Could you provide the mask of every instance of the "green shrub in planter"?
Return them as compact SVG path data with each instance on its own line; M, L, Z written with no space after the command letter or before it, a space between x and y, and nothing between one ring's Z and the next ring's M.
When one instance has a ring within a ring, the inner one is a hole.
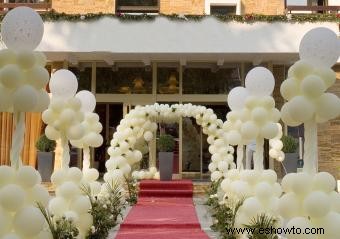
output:
M53 140L48 139L45 134L44 134L40 136L36 143L36 147L38 151L43 152L53 152L55 150L56 146L56 142Z
M282 140L283 144L283 149L281 150L285 153L295 153L297 151L298 145L298 141L294 138L291 136L283 136L281 140Z
M157 148L159 152L173 152L173 151L175 147L175 141L173 136L172 135L164 134L162 135L160 135L160 136L157 143Z

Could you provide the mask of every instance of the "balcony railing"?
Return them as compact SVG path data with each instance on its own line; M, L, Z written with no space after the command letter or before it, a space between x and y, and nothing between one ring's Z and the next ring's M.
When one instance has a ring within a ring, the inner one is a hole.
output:
M159 8L160 4L159 5L159 0L117 0L116 4L116 8L117 12L123 12L130 13L128 12L139 13L155 13L159 12Z
M289 5L286 7L286 11L289 13L299 12L300 13L331 13L335 12L336 13L340 11L340 6L309 6L293 5Z
M40 2L36 3L0 3L0 14L6 13L8 11L16 7L23 6L29 7L39 12L43 12L50 11L52 8L52 4L49 2Z

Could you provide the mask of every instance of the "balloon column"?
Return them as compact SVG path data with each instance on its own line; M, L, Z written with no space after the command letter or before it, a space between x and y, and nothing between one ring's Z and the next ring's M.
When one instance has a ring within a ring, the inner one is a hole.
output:
M282 125L279 123L277 123L278 130L278 134L274 138L269 140L269 146L271 147L269 151L269 156L279 162L281 162L285 159L285 155L283 151L282 152L283 147L283 143L281 140L281 139L283 135L282 129Z
M94 169L89 169L83 174L81 170L75 167L69 168L70 157L69 146L69 140L80 140L85 137L89 129L86 122L90 119L90 122L96 122L96 117L93 118L90 113L84 116L84 111L89 111L93 110L93 103L88 105L87 99L75 96L78 86L77 78L73 73L67 70L58 70L52 76L49 84L52 95L51 103L48 109L44 111L42 116L43 120L47 125L45 129L45 133L48 138L55 140L61 139L63 151L62 160L62 168L56 171L52 174L51 181L56 188L56 197L49 202L49 210L56 218L65 217L72 220L77 227L81 238L85 237L89 229L92 225L93 219L89 211L91 204L89 199L80 189L83 185L87 185L91 186L92 192L98 194L101 189L100 183L94 181L99 177L98 171Z
M249 94L247 90L243 87L236 87L231 90L228 95L228 104L231 110L227 115L227 121L223 123L223 128L228 132L225 134L226 138L226 143L233 145L237 145L237 167L239 170L243 170L243 165L244 145L249 144L249 139L245 139L242 137L241 128L242 124L249 120L249 113L247 109L245 109L245 101Z
M90 92L85 90L77 93L75 97L79 99L82 103L81 109L85 114L85 120L81 123L83 128L85 129L85 134L81 139L75 140L70 141L73 146L83 149L83 170L85 174L90 168L90 147L97 147L101 146L103 142L103 138L100 133L102 130L102 125L99 121L99 115L93 112L95 108L96 104L96 100L94 95ZM94 170L96 169L91 169Z
M241 226L249 223L252 218L259 214L264 213L271 215L277 215L276 211L276 207L278 199L281 195L282 191L280 186L277 182L277 176L274 170L264 170L263 157L264 139L271 139L277 136L279 132L277 124L280 118L280 112L275 107L275 102L271 95L273 91L275 83L273 75L268 69L261 67L256 67L247 74L245 82L245 89L249 94L244 102L245 107L239 117L245 122L240 125L240 131L242 138L248 140L256 139L256 150L254 160L254 170L244 170L240 172L234 171L228 172L228 177L222 182L221 186L224 191L239 199L246 198L243 204L238 211L236 219L236 225Z
M317 163L318 159L317 144L317 123L325 122L340 115L340 100L335 94L324 92L336 82L336 74L331 68L338 60L340 53L340 49L339 40L334 32L326 28L315 28L307 33L303 38L300 44L300 61L296 62L288 71L288 78L281 84L281 94L288 101L282 108L282 119L287 125L294 126L304 123L304 136L305 140L304 149L304 163L303 172L286 175L282 181L282 187L285 193L279 202L279 211L283 218L288 222L287 227L311 228L315 227L325 229L325 235L308 235L304 234L296 235L286 235L290 239L322 239L339 238L340 232L340 195L335 191L336 185L336 181L334 177L328 173L324 172L317 173Z
M10 238L34 238L39 236L43 228L45 222L42 215L35 205L39 201L43 206L47 206L49 199L49 195L47 191L41 184L41 176L33 167L27 166L22 166L21 155L24 141L25 127L25 112L40 112L46 109L49 103L49 98L47 93L45 87L49 80L49 73L45 70L46 58L42 53L32 52L39 44L43 36L44 28L42 20L36 12L29 8L24 7L20 7L8 12L2 22L1 29L1 35L4 42L8 49L0 50L0 112L12 112L14 116L15 127L10 154L11 167L5 166L0 166L0 237L5 239Z

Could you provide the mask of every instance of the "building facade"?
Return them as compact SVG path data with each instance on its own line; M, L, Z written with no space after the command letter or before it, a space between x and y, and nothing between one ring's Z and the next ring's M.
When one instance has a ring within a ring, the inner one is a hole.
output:
M38 10L52 9L56 12L51 19L45 22L45 34L38 50L45 52L49 61L48 68L51 72L61 68L67 68L75 73L79 81L79 90L91 90L96 96L98 105L96 110L104 127L103 134L106 144L93 152L95 164L101 171L105 171L106 150L115 129L124 115L136 105L140 104L167 103L189 103L205 105L213 109L221 119L225 121L227 93L235 86L243 85L247 72L255 66L265 66L273 72L276 82L274 95L278 109L284 102L279 91L280 84L286 78L288 69L298 58L298 49L301 38L308 30L321 25L339 33L339 23L336 19L340 6L340 0L317 1L313 0L151 0L144 1L103 0L53 0L47 4L34 5ZM176 173L184 177L205 177L208 172L207 166L210 159L206 139L197 125L191 119L184 119L174 125L161 125L160 129L175 136L177 143L176 151L177 159ZM340 119L338 118L327 123L319 125L319 170L330 172L340 180ZM0 126L2 163L7 162L9 137L3 138L6 133ZM303 136L303 127L291 128L285 126L285 134L291 134L296 138ZM339 77L336 83L330 90L340 96L340 65L335 65L334 69ZM266 166L277 170L282 177L283 171L281 165L268 159ZM2 126L12 125L7 116L2 114ZM150 157L156 157L155 141L150 148ZM8 3L2 6L4 10L12 6L19 3ZM316 22L309 22L308 15L316 18ZM302 22L294 21L296 15ZM59 13L74 14L80 15L60 15ZM104 14L115 14L115 17L109 16ZM218 14L218 17L208 16ZM36 150L32 146L29 150Z

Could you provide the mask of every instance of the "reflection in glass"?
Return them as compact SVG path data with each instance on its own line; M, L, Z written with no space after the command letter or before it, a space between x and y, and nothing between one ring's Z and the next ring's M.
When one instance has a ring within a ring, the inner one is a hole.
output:
M96 93L105 93L128 94L152 94L152 71L146 71L144 67L120 67L116 70L111 68L105 67L97 67L96 74L97 78L96 83Z
M157 72L157 79L158 83L157 85L158 89L158 93L163 94L178 94L179 92L179 77L178 68L176 67L158 67Z
M210 64L202 64L198 65L192 64L187 66L184 70L183 75L183 94L226 94L233 88L241 85L240 71L238 67L224 68L217 67L216 65Z

